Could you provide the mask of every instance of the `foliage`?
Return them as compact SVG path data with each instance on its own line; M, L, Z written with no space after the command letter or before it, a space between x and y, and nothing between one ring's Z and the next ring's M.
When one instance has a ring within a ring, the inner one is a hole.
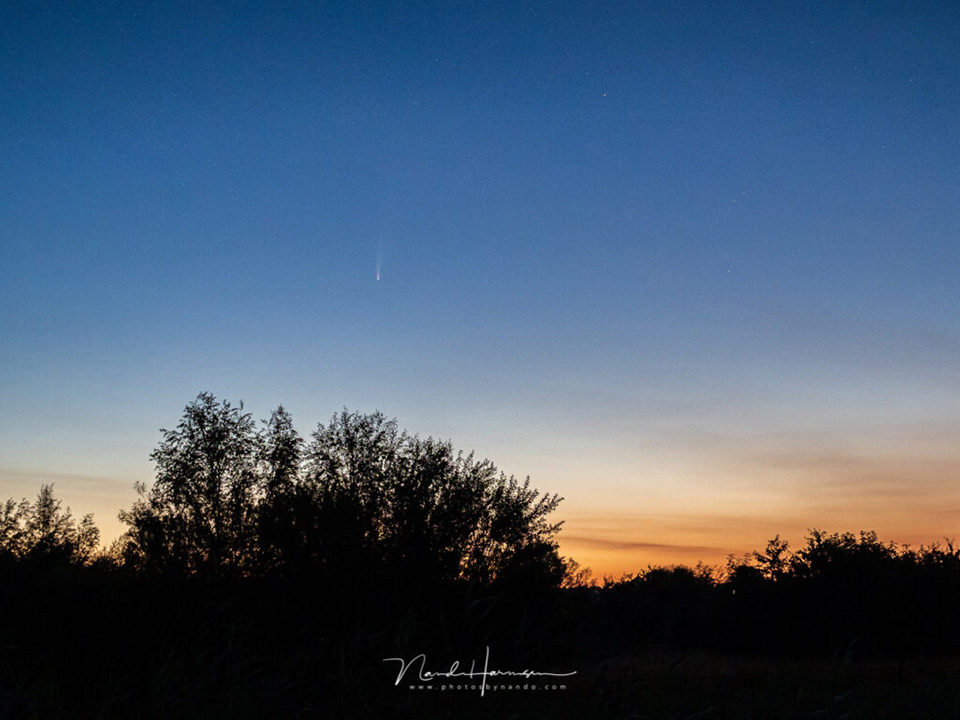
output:
M225 401L220 403L210 393L202 393L185 410L183 418L175 430L161 430L164 439L151 456L156 466L156 480L149 493L141 486L136 487L140 498L130 511L121 513L121 519L129 525L127 558L139 564L168 570L174 568L218 576L228 569L242 569L249 557L254 538L254 510L261 479L256 472L259 440L251 415Z
M22 561L66 564L70 563L83 564L90 562L94 558L99 542L99 532L90 514L84 515L78 524L73 518L69 508L61 511L61 501L53 497L53 484L43 484L34 504L24 499L17 502L10 498L3 504L0 519L0 557L8 561Z
M152 455L158 476L152 488L138 487L139 500L120 517L129 525L124 555L129 565L152 571L208 575L283 573L389 573L436 580L465 579L489 583L515 574L557 587L567 572L554 538L561 525L548 520L561 498L544 494L498 471L492 462L454 451L451 443L408 435L382 414L336 413L328 424L320 424L306 444L293 427L291 416L281 406L258 429L249 414L204 392L186 408L178 428L163 431L163 440Z
M343 566L434 579L466 578L488 583L523 563L547 567L558 560L553 536L560 527L544 519L559 503L557 496L542 496L534 489L498 472L493 464L453 450L451 443L409 436L381 413L365 415L343 411L317 428L305 450L303 471L286 500L295 535L283 548L294 567L306 557L338 573ZM549 580L557 585L562 574Z

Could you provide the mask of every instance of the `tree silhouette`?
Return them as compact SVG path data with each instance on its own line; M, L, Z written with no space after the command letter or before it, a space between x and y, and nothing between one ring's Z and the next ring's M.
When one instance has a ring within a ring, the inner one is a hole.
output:
M140 485L138 502L120 517L129 525L124 556L130 564L155 570L220 575L227 571L245 573L389 573L436 579L467 579L487 583L513 575L557 586L566 570L554 538L561 525L547 520L562 499L544 494L498 471L492 462L454 451L451 443L408 435L382 413L362 414L343 410L318 427L306 445L294 428L291 416L280 406L258 431L249 413L202 392L187 408L176 430L163 430L163 440L152 454L158 478L150 490Z
M789 555L789 543L776 535L773 539L769 540L763 553L754 552L752 556L764 578L775 580L781 578L788 569Z
M221 403L210 393L202 393L185 409L183 418L175 430L161 430L164 439L151 456L156 466L156 480L148 495L144 486L138 486L139 499L130 511L121 513L121 519L129 524L127 554L128 559L156 567L219 575L227 568L240 569L248 562L255 537L255 503L260 477L257 471L259 440L251 415L225 401Z
M99 532L95 525L91 514L84 515L77 525L69 509L61 510L61 501L54 497L52 484L44 484L39 491L36 502L32 504L25 499L17 502L11 498L4 503L2 516L0 516L0 555L8 561L13 560L33 562L87 563L94 557L99 541Z
M262 482L264 494L257 508L256 562L260 572L272 572L290 563L291 558L283 555L285 549L288 555L295 544L296 533L291 524L296 509L303 450L303 440L294 428L291 415L281 406L274 411L269 419L264 421L259 440L258 472Z
M399 572L439 579L463 578L491 583L514 567L540 568L553 585L562 581L563 569L553 537L561 526L545 520L561 501L557 496L541 496L539 492L499 472L489 460L477 461L472 454L455 453L451 443L409 436L381 413L366 415L342 411L315 431L305 453L305 468L298 495L299 505L294 515L304 531L299 537L311 547L307 553L328 562L370 563Z
M267 498L288 494L292 491L299 477L303 441L294 428L292 416L280 405L272 414L269 420L263 421L265 426L260 437L260 473L264 479Z

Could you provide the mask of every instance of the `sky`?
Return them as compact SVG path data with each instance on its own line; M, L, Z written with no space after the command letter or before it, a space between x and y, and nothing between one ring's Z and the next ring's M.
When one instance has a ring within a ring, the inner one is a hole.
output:
M950 2L381 2L33 3L12 1L0 13L0 497L32 497L48 481L76 516L92 511L106 541L123 531L116 514L135 500L134 482L152 482L151 451L201 390L265 417L283 403L305 437L340 409L384 412L412 433L448 439L547 492L560 494L561 551L602 576L636 572L651 564L720 564L779 535L797 547L808 530L876 530L882 540L920 544L958 536L960 489L960 7Z

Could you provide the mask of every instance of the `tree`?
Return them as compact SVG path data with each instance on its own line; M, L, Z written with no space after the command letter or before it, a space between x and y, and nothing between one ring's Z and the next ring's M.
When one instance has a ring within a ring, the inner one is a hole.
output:
M99 543L99 532L94 523L92 514L84 515L78 526L69 509L61 510L61 501L53 495L53 484L43 484L38 494L36 502L32 504L23 498L19 503L10 498L5 502L0 520L0 555L9 560L40 562L55 562L85 564L94 557Z
M390 572L407 577L475 580L486 583L510 577L536 578L554 586L562 581L566 568L554 538L561 525L547 520L561 498L545 494L499 472L491 462L455 452L450 443L408 435L382 413L362 414L344 410L317 428L306 445L294 428L290 414L280 406L258 431L249 414L204 392L186 410L176 430L163 430L163 441L151 455L158 472L153 488L138 487L140 498L121 518L129 524L124 555L129 562L157 569L219 575L228 568L248 573L279 572L312 573L322 570L333 576Z
M790 544L785 540L781 540L778 533L773 539L769 540L763 553L753 552L753 559L764 578L775 580L780 579L788 569L790 560L788 553Z
M260 473L264 479L267 498L288 494L292 491L300 475L303 441L293 426L292 416L281 405L272 414L269 420L262 421L264 427L260 439Z
M151 456L156 466L156 480L148 494L145 487L138 486L139 499L130 512L121 513L121 520L129 524L127 558L159 567L218 575L228 568L240 569L248 562L255 537L255 496L262 490L258 482L259 439L251 415L225 401L219 403L211 393L200 393L195 401L186 406L182 420L174 430L161 430L164 439Z
M284 551L288 551L296 545L294 528L291 523L297 508L296 501L301 473L303 441L293 426L292 416L280 405L268 420L262 421L264 426L259 441L259 472L264 490L264 496L257 509L257 563L262 571L276 570L291 560L283 557Z
M315 503L315 517L324 518L327 532L321 532L322 539L338 558L359 554L407 574L449 579L462 578L486 582L506 577L512 568L529 574L535 568L554 585L562 580L564 569L553 537L561 526L546 519L562 500L555 495L542 496L530 486L529 478L522 484L498 471L489 460L477 461L472 454L455 453L450 443L408 436L382 414L365 415L343 411L315 431L307 451L305 483Z
M864 576L881 568L892 565L899 556L896 546L891 543L886 544L879 541L874 531L860 531L859 536L849 532L828 534L815 528L809 531L806 545L790 558L790 570L796 577L839 577L853 573Z
M25 498L18 502L11 498L3 504L3 513L0 519L0 558L7 560L17 560L23 555L27 544L26 523L31 510L29 502Z

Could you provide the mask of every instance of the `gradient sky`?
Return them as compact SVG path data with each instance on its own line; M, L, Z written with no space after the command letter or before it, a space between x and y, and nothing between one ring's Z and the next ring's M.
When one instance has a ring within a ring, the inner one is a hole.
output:
M0 21L0 496L31 497L48 481L77 515L93 511L106 540L122 531L115 513L134 501L133 481L152 481L151 451L200 390L239 402L261 419L282 402L305 436L340 408L384 412L412 432L449 439L546 491L561 493L562 550L599 574L637 571L650 563L713 561L761 547L777 532L798 545L810 526L832 531L875 529L884 540L918 543L958 536L960 490L960 7L951 2L411 2L83 2L4 2Z

